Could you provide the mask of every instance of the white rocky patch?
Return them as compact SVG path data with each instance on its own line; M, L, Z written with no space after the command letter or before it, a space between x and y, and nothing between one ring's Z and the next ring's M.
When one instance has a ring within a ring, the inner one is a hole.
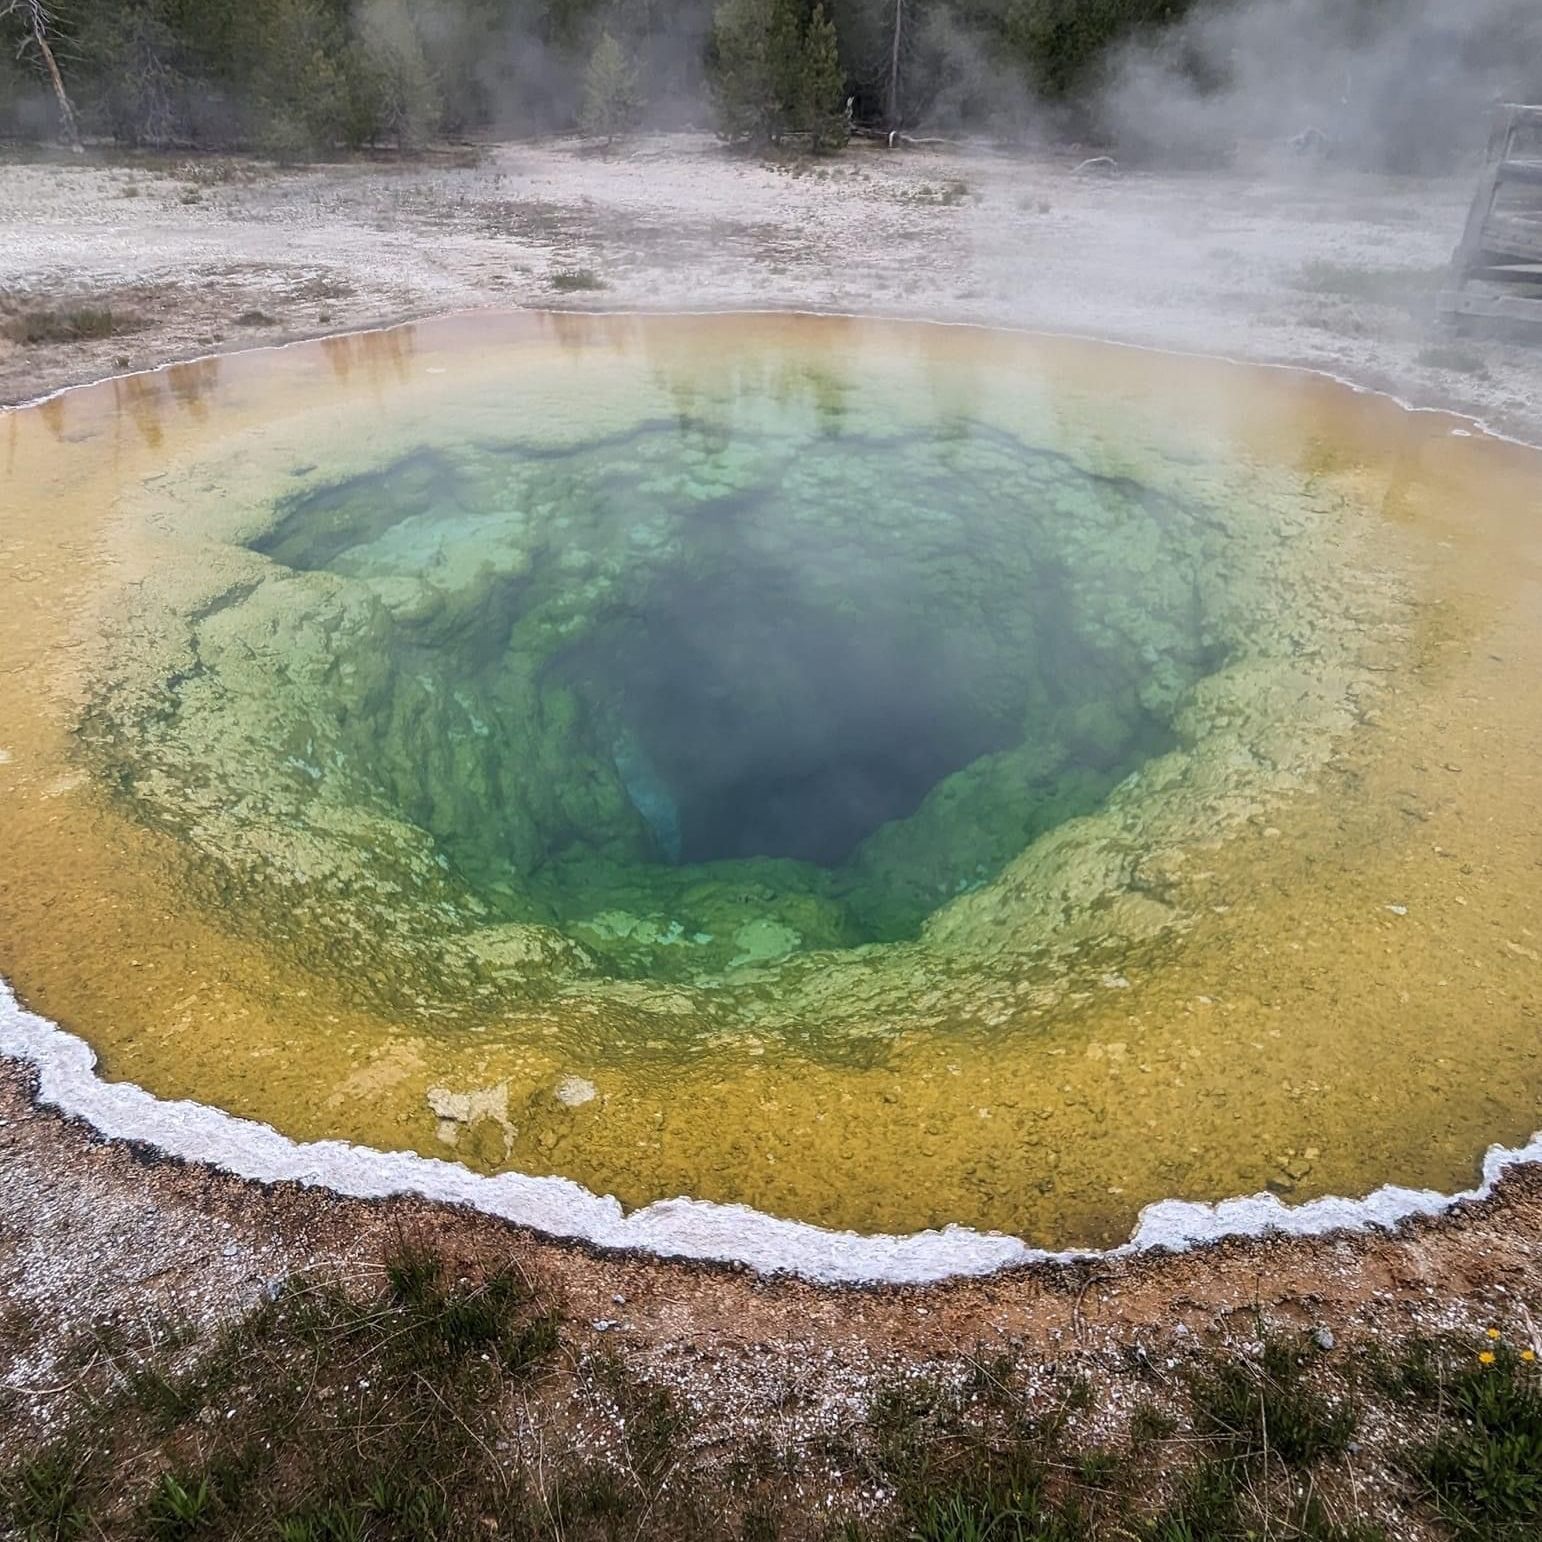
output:
M509 1117L509 1087L506 1081L483 1088L457 1092L442 1086L434 1086L427 1089L426 1100L438 1121L437 1134L442 1143L456 1146L463 1131L483 1119L492 1121L502 1131L506 1156L511 1152L517 1132Z
M576 1108L593 1101L598 1095L598 1091L594 1083L584 1078L574 1075L566 1075L558 1082L554 1090L554 1094L558 1102L569 1108Z

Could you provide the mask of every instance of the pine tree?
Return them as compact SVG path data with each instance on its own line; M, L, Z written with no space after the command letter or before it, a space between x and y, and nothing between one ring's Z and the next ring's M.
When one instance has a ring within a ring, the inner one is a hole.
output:
M816 3L805 30L796 101L797 126L810 134L815 151L842 147L849 137L849 120L845 111L846 87L840 60L836 27L821 3Z
M710 78L720 135L729 140L746 140L757 145L769 144L775 135L775 101L771 77L771 33L769 7L764 0L724 0L716 9L710 45Z
M641 103L636 70L612 35L605 31L595 45L585 70L579 124L585 134L605 138L608 146L616 137L634 127L640 115Z
M816 149L842 143L847 133L844 111L844 83L835 30L819 0L809 10L805 0L724 0L715 14L712 47L712 82L720 132L726 138L761 145L776 143L789 133L809 134Z
M390 137L401 150L420 148L428 139L442 109L437 86L411 12L404 0L369 0L356 23L357 40L351 49L357 108L374 131L359 138L373 138L377 133Z

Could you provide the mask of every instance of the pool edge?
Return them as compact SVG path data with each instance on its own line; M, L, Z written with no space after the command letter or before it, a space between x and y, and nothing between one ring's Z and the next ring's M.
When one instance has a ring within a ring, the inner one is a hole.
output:
M96 1055L86 1041L22 1006L7 981L0 977L0 1056L34 1066L38 1079L35 1103L84 1122L105 1139L147 1145L165 1156L263 1184L291 1182L362 1200L410 1196L470 1208L551 1239L672 1260L743 1267L761 1276L789 1275L827 1286L927 1285L990 1275L1023 1266L1114 1258L1159 1250L1185 1251L1223 1240L1279 1235L1305 1237L1388 1228L1413 1217L1434 1217L1489 1196L1507 1168L1542 1163L1542 1130L1521 1147L1490 1146L1483 1159L1480 1185L1451 1195L1387 1184L1360 1198L1326 1196L1289 1207L1270 1192L1206 1202L1166 1199L1143 1207L1129 1240L1110 1249L1045 1249L1012 1236L955 1225L903 1235L860 1234L772 1216L747 1206L676 1197L626 1213L615 1197L599 1195L572 1180L515 1173L483 1175L450 1161L336 1141L298 1142L261 1123L198 1102L161 1100L132 1082L109 1082L96 1073Z

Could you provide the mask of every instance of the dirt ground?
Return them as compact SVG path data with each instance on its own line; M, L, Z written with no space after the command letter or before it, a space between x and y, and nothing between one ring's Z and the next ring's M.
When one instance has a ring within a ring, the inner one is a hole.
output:
M1542 437L1542 348L1444 335L1432 305L1470 197L1469 182L1369 179L1297 164L1250 176L1077 175L1077 158L858 149L826 164L776 166L731 159L707 139L643 140L602 157L572 143L516 144L413 162L292 169L231 160L0 163L0 308L13 314L82 305L111 306L116 335L81 342L0 342L0 400L21 402L60 386L195 355L467 307L580 305L586 308L800 307L1009 324L1322 368L1420 404L1463 409L1520 438ZM771 1421L788 1439L849 1418L885 1367L954 1362L982 1348L1017 1345L1044 1361L1096 1364L1114 1390L1134 1358L1159 1365L1188 1336L1251 1332L1257 1313L1343 1335L1476 1327L1542 1310L1542 1175L1514 1173L1491 1200L1395 1232L1312 1240L1263 1239L915 1290L837 1291L728 1271L593 1254L410 1199L372 1205L293 1188L265 1189L112 1145L30 1102L27 1072L0 1067L0 1380L18 1431L47 1429L65 1383L64 1349L83 1323L107 1309L212 1322L251 1305L271 1282L313 1266L364 1275L405 1226L468 1250L506 1253L560 1294L575 1348L613 1342L650 1374L686 1392L721 1441Z

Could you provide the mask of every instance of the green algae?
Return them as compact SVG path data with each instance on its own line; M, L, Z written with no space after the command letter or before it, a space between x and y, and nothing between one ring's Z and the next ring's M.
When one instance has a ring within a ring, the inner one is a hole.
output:
M456 870L500 919L569 928L619 971L682 977L734 966L751 920L813 949L902 939L948 898L986 882L1039 833L1092 808L1140 761L1169 745L1163 712L1209 664L1191 605L1193 554L1176 540L1142 576L1151 606L1142 638L1113 634L1082 597L1118 580L1109 551L1087 541L1086 505L1096 502L1132 548L1148 525L1179 526L1182 511L993 436L978 445L946 424L933 440L870 434L807 439L804 427L732 437L697 419L551 453L523 444L447 459L422 451L373 475L290 499L256 549L291 571L327 570L351 581L336 599L368 612L335 646L336 683L292 736L325 747L330 772L362 767L357 800L375 797L430 833ZM247 594L226 621L266 620ZM301 754L296 768L318 780L329 773Z
M901 377L853 402L825 373L773 376L749 368L576 387L503 414L484 380L383 440L289 470L289 487L252 489L215 517L186 483L182 515L158 514L175 529L219 532L228 583L167 596L155 646L121 645L80 732L97 774L148 823L179 836L221 909L321 974L345 973L353 998L450 1026L575 998L601 1006L608 1053L713 1040L738 1025L770 1027L807 1045L882 1032L895 1009L937 1021L994 1021L1020 988L1021 959L1075 944L1089 914L1103 917L1094 942L1149 935L1177 923L1144 871L1177 834L1209 834L1315 760L1348 717L1358 627L1302 598L1312 530L1333 530L1338 507L1303 484L1129 445L1111 453L1029 392L989 401ZM1308 677L1295 662L1306 636L1319 659Z

